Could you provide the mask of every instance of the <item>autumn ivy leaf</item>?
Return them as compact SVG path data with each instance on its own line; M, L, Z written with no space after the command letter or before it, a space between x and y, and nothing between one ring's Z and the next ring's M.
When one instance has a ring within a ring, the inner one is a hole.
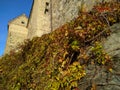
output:
M72 49L76 51L77 50L79 49L79 41L76 40L72 41L72 43L70 45Z

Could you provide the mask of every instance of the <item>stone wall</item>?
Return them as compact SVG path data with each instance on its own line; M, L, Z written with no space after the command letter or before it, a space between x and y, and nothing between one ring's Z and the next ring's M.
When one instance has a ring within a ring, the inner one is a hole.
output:
M54 30L67 22L68 22L78 16L78 14L81 9L86 12L90 11L96 3L103 1L103 0L37 0L33 0L33 5L31 10L30 17L28 22L28 26L27 26L29 30L28 34L28 38L32 39L33 37L38 36L40 37L41 36L44 34L48 33ZM104 0L105 1L111 1L109 0Z
M27 40L28 29L26 27L28 18L27 20L27 17L24 15L22 15L9 22L8 29L8 36L6 44L5 53L6 54L10 52L11 50L16 49L16 48L20 42L21 44L26 38Z
M80 11L81 10L85 12L87 12L91 10L95 4L96 4L103 1L103 0L56 0L52 0L52 17L53 15L52 19L53 25L53 29L55 29L64 24L67 22L68 22L78 16L78 14ZM110 0L104 0L105 1L112 1Z
M28 38L30 38L30 39L35 36L39 36L39 37L44 34L47 33L49 33L51 31L50 24L51 20L50 22L50 9L49 11L50 5L50 0L34 0L32 8L30 15L29 22L28 21L28 26L27 26L29 30L28 34Z

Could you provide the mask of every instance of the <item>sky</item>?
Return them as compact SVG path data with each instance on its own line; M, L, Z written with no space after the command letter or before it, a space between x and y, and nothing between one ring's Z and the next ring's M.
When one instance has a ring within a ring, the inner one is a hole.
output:
M24 13L27 15L28 18L29 16L32 4L32 0L0 0L0 55L1 57L4 53L5 46L6 44L7 37L8 31L7 33L8 29L7 26L8 28L8 22L17 17L18 16L19 16Z

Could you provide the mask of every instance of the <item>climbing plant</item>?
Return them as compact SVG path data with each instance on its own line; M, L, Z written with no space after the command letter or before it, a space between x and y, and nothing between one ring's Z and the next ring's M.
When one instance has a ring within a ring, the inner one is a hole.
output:
M31 40L26 40L24 45L19 45L20 51L18 52L11 53L8 55L4 55L0 60L0 89L3 90L57 90L70 90L74 89L79 90L79 86L78 82L87 75L85 68L90 64L91 65L104 66L106 70L111 72L112 70L112 61L110 56L106 53L101 44L101 41L105 38L110 35L111 32L109 26L113 25L115 23L119 22L120 18L120 4L118 3L102 3L104 4L99 4L93 8L93 10L87 13L82 12L77 18L53 31L52 33L44 35L41 37L35 37ZM111 6L113 7L115 8L111 8Z

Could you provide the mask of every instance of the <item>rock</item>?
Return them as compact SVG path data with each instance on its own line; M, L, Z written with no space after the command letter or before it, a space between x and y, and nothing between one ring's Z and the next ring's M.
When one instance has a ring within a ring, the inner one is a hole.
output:
M120 59L120 23L116 24L114 24L114 25L110 27L112 34L104 41L103 46L105 50L110 56L115 57L119 57Z
M114 25L110 27L112 33L111 34L103 43L103 46L107 53L111 56L112 56L113 60L113 66L112 70L113 68L112 72L110 72L103 66L99 66L92 64L94 65L89 64L86 68L86 76L79 81L79 86L80 90L120 90L120 23L116 24L114 24ZM96 87L96 89L91 89L93 86L94 83Z

